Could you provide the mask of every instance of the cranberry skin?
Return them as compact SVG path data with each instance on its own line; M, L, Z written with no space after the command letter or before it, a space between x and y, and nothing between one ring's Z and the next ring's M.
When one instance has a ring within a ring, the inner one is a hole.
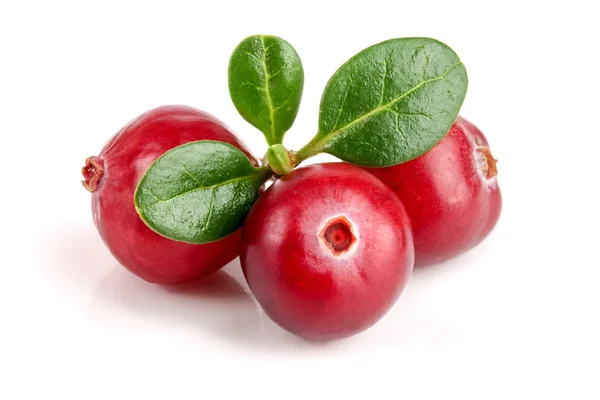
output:
M85 179L83 183L92 193L92 210L95 224L103 240L115 258L126 268L146 281L162 284L183 283L201 278L218 270L239 255L241 229L221 240L206 244L196 245L170 240L152 231L140 218L134 206L134 193L140 179L154 160L167 151L184 143L201 140L216 140L229 143L241 149L256 163L242 142L221 122L209 114L193 108L184 106L161 106L141 115L118 132L106 145L98 157L91 157L83 171Z
M368 170L392 188L404 204L411 219L415 244L415 265L427 265L442 262L460 254L476 246L492 231L500 216L502 204L501 193L497 181L496 160L492 157L487 139L474 124L459 116L446 136L428 152L416 159L396 166L385 168L369 168Z
M329 340L347 337L369 328L384 315L399 297L411 273L414 261L414 251L409 219L402 204L392 191L376 178L358 167L344 163L313 164L294 171L275 182L255 203L243 227L241 264L250 288L267 315L283 328L299 336L314 340Z

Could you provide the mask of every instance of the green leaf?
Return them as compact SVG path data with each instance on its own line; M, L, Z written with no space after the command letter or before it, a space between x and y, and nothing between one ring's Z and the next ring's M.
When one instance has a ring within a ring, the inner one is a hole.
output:
M367 166L390 166L411 160L425 153L444 137L457 117L467 91L467 76L465 68L454 51L441 42L426 38L406 38L388 40L363 50L341 66L328 82L321 101L318 133L309 144L298 152L302 160L323 151L355 164Z
M232 54L229 65L229 87L231 98L235 106L244 119L263 132L269 145L282 143L284 135L292 125L297 115L302 95L304 79L304 71L299 57L294 48L286 41L278 37L263 35L255 35L247 38L240 43Z
M258 197L260 188L272 173L266 168L255 168L243 152L231 144L215 141L198 141L182 145L165 153L154 162L140 181L135 194L135 206L142 220L154 231L170 239L197 244L216 241L232 233L241 227L251 207Z

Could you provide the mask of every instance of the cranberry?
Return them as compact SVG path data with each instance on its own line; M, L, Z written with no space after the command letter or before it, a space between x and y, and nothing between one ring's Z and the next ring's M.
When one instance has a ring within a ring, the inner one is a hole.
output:
M402 204L390 189L372 175L357 167L346 163L314 164L295 170L277 181L260 197L252 209L243 228L241 264L250 288L267 315L283 328L302 337L315 340L326 340L343 338L367 329L380 319L399 297L412 271L414 255L410 222Z
M140 219L134 205L134 192L139 181L153 161L170 149L188 142L202 140L216 140L226 142L239 147L256 163L239 139L222 123L213 116L193 108L184 106L163 106L146 112L131 122L112 137L98 156L89 157L83 170L83 184L92 194L92 211L95 224L102 238L115 258L130 271L147 281L163 284L183 283L203 277L221 268L238 255L241 234L239 230L226 238L212 243L197 245L173 241L154 232Z
M492 156L487 140L477 127L462 117L458 117L448 134L431 150L419 158L393 167L367 169L394 190L404 204L411 219L415 244L415 265L427 265L447 260L477 245L492 231L500 216L502 201L497 179L496 161Z

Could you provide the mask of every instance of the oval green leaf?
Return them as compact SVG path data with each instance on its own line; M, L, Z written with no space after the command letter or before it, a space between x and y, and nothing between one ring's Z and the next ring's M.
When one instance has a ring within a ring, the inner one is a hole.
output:
M441 42L426 38L404 38L388 40L363 50L341 66L328 82L321 100L318 133L309 144L299 151L300 158L304 159L322 151L354 164L379 167L396 165L413 159L425 153L443 138L457 117L465 97L467 88L467 76L465 68L454 51Z
M230 60L228 73L230 95L235 106L244 119L261 131L264 135L269 145L281 144L284 136L295 120L299 107L302 95L304 80L304 71L299 57L294 48L286 41L278 37L263 35L255 35L247 38L240 43L234 51Z
M142 220L154 231L173 240L196 244L212 242L220 239L232 233L241 227L251 207L258 197L261 185L270 177L271 172L266 168L255 168L243 152L231 144L215 141L199 141L182 145L165 153L154 162L140 181L135 194L135 206Z

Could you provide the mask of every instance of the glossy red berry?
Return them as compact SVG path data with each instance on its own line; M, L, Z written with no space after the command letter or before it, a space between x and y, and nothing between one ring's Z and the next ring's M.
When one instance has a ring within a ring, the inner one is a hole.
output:
M391 190L372 175L357 167L346 163L314 164L295 170L277 181L260 197L252 209L244 225L241 264L250 288L263 309L277 324L295 334L308 339L325 340L344 338L367 329L382 317L395 302L402 291L411 273L414 259L412 238L409 219L402 204Z
M415 246L415 265L426 265L445 261L477 245L492 231L500 216L502 200L497 178L496 160L492 156L488 142L480 130L474 125L462 117L458 117L448 134L433 148L423 156L403 164L387 168L370 168L369 171L378 177L395 191L405 206L412 223Z
M163 284L183 283L203 277L219 269L239 254L240 231L214 243L195 245L173 241L154 232L140 219L134 205L134 193L140 179L154 160L167 151L184 143L201 140L216 140L226 142L239 147L255 162L243 144L223 123L205 112L187 106L163 106L146 112L131 122L112 137L98 156L89 157L83 170L83 184L92 194L92 209L94 222L103 240L116 259L131 272L148 281Z

